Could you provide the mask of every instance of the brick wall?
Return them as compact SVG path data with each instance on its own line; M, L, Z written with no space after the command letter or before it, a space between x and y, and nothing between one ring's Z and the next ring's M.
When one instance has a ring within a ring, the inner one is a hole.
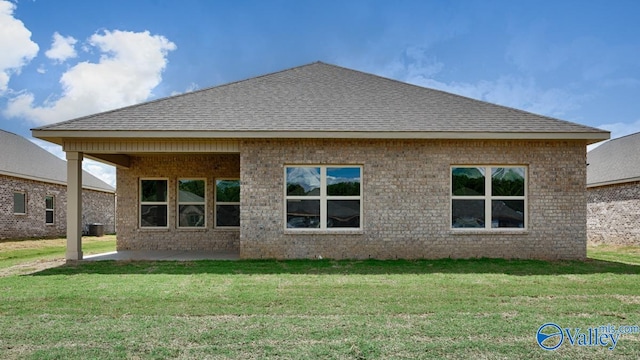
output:
M446 258L491 257L553 259L584 259L586 255L586 151L584 141L469 141L317 140L258 140L244 140L241 145L241 221L240 252L241 258L313 258L319 256L326 258ZM284 229L284 166L292 164L354 164L363 166L363 230L346 234L294 233ZM528 229L509 232L491 231L459 232L450 229L450 166L464 164L528 165Z
M217 251L239 251L239 230L213 229L214 201L214 179L219 178L239 178L239 155L174 155L132 156L130 169L117 169L118 207L117 227L118 225L117 250L141 249L152 250L194 250ZM168 229L140 229L139 224L139 178L168 178L168 204L169 210ZM177 182L178 178L206 178L206 217L207 227L200 229L178 229L176 213L177 207Z
M628 183L588 188L587 213L587 233L589 243L596 244L631 245L640 245L640 182Z
M48 237L66 236L66 186L0 175L0 239L15 238ZM83 190L83 220L85 224L92 223L104 223L106 232L115 232L115 199L114 194L88 190ZM25 215L15 215L13 209L13 192L25 192L27 201ZM54 221L52 225L45 224L45 196L54 196Z

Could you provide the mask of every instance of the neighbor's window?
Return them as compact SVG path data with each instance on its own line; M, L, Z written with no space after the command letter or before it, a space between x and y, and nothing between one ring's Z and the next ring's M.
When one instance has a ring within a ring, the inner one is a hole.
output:
M164 228L168 227L167 219L168 205L168 195L167 191L168 187L168 180L164 179L140 179L140 226L144 228Z
M206 226L206 203L205 199L206 195L206 180L202 179L178 179L178 227L187 228L200 228Z
M215 204L215 227L240 227L240 180L236 179L216 179Z
M451 170L451 192L452 228L526 228L526 184L527 168L520 166L453 166Z
M14 192L14 214L19 214L21 215L26 214L26 193L20 192Z
M286 220L287 228L326 229L340 228L345 229L361 229L362 197L361 180L362 166L293 166L285 168L286 187L285 191L286 207Z
M54 197L52 196L46 196L45 199L45 223L48 224L54 224Z

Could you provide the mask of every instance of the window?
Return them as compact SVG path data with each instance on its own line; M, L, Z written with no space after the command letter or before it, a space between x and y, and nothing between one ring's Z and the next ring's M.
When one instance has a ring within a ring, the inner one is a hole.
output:
M215 204L215 227L240 227L240 180L236 179L216 179Z
M191 228L200 228L206 226L206 218L205 214L206 204L205 198L206 190L206 181L203 179L178 179L178 227Z
M54 197L52 196L46 196L45 199L45 223L48 224L54 224Z
M164 228L168 227L167 219L168 205L167 195L168 181L165 179L140 179L140 226L144 228Z
M362 168L351 166L302 166L298 167L285 167L286 187L285 191L286 205L286 228L327 229L341 228L346 229L361 229L362 200L361 177Z
M26 214L26 193L20 192L14 192L14 214Z
M451 190L452 228L526 228L526 180L527 172L525 167L509 166L453 166L451 170Z

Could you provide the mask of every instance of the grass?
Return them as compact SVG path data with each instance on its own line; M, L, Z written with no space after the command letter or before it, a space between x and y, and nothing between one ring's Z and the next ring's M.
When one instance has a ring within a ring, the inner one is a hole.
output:
M188 359L217 358L348 359L483 358L496 359L529 358L533 359L562 358L569 359L640 358L640 334L622 334L615 349L608 350L600 346L582 347L564 344L554 352L543 351L534 340L537 329L548 321L567 327L584 329L601 325L640 325L640 249L632 247L590 247L587 262L512 261L489 259L418 261L220 261L166 262L96 262L57 266L26 275L0 276L0 358L53 359L156 359L175 358Z

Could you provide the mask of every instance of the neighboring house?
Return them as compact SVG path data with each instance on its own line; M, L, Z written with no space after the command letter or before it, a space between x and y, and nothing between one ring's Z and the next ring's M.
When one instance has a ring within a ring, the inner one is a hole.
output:
M587 226L588 242L595 244L601 243L625 245L640 245L640 133L613 139L588 152L587 157L587 176L588 202L587 211L588 217Z
M605 131L318 62L300 67L34 129L33 136L65 146L70 172L76 174L85 155L117 166L118 210L118 249L141 249L237 251L241 258L457 258L476 257L582 259L586 257L586 145L609 138ZM68 239L68 259L82 258L80 237L72 234ZM81 221L75 216L69 218L74 228Z
M66 162L51 154L25 138L12 133L0 130L0 239L17 238L66 236L67 190L66 184L67 168ZM113 187L85 172L83 176L82 199L84 206L82 221L84 226L100 223L106 232L115 232L115 191Z

